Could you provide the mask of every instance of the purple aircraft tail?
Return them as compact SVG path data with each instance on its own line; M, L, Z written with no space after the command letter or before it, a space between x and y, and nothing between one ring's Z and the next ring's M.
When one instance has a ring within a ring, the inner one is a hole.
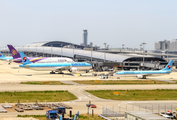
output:
M7 45L13 58L13 59L20 58L20 55L18 51L11 45Z

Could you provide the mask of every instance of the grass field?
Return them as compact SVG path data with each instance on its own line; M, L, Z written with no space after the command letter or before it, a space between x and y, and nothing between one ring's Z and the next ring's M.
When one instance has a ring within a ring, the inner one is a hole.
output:
M18 100L21 102L27 102L28 99L28 102L36 102L36 100L39 102L45 102L45 100L48 102L53 102L68 101L72 100L77 99L77 97L67 91L30 91L26 92L0 92L0 103L4 103L5 101L10 103L14 103L18 102Z
M97 80L90 80L86 81L73 81L80 84L84 84L99 85L119 85L134 84L176 84L176 80L174 83L165 82L165 81L149 80L99 80L101 81Z
M104 120L102 119L100 118L102 117L99 117L95 115L96 116L86 115L79 115L79 120ZM47 120L46 117L46 115L18 115L18 117L31 117L41 120Z
M39 85L67 85L59 81L28 81L26 82L22 82L19 84L26 84Z
M29 118L30 117L35 118L41 120L47 120L46 117L46 115L19 115L16 117L20 117Z
M177 100L177 89L173 90L167 89L158 89L154 90L94 90L86 91L100 98L106 99L117 100ZM120 95L116 95L115 92L118 92L119 94Z

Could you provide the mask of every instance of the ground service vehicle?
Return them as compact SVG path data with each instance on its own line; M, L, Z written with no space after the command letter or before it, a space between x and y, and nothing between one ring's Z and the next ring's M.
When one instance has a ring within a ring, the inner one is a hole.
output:
M176 119L176 115L172 113L172 112L168 110L166 113L162 112L159 114L162 116L169 119Z
M50 110L46 111L46 114L47 120L55 120L56 119L58 115L56 110Z
M65 108L66 107L57 107L57 110L58 114L65 114L66 113Z
M96 108L97 106L93 104L90 104L91 109L92 108Z
M73 120L73 118L66 115L65 117L64 113L65 115L65 108L63 107L58 107L57 110L48 110L46 113L47 120ZM79 116L79 112L77 112L74 117L74 120L76 120Z

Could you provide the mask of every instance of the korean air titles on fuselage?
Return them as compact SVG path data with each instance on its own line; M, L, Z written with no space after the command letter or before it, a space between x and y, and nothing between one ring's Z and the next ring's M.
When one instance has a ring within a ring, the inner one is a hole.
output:
M124 71L122 72L118 73L120 74L160 74L171 73L171 71Z
M134 74L136 72L132 71L125 71L124 74Z

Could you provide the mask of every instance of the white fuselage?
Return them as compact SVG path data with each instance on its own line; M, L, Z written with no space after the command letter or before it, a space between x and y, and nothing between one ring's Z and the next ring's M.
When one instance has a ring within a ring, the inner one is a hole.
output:
M68 63L73 62L73 60L69 58L60 58L58 57L54 58L56 57L52 57L50 58L49 56L48 58L39 60L39 61L34 62L37 63L62 63L67 62ZM34 60L36 59L32 59L32 61Z
M63 57L28 57L29 60L33 63L61 63L68 62L66 63L74 62L72 59ZM13 59L13 62L19 63L23 63L22 62L21 58L16 58L18 59Z

